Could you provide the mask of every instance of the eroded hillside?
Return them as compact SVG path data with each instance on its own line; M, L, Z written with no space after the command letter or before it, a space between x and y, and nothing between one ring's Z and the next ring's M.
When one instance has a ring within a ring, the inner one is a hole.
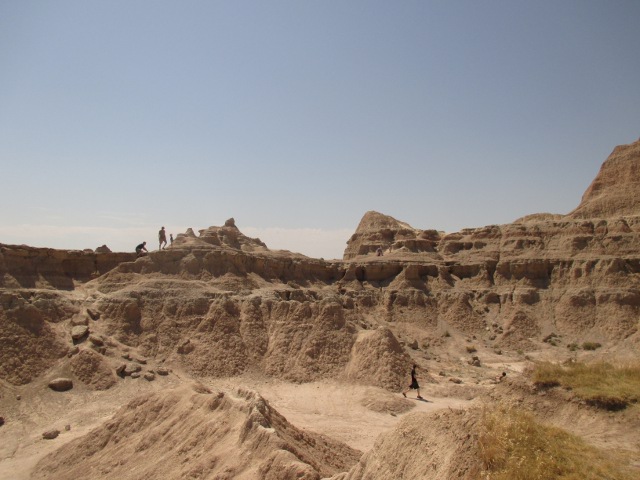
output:
M90 251L73 252L0 245L0 384L5 417L29 422L29 410L16 399L22 391L35 395L55 377L69 378L74 386L65 396L81 390L102 399L100 392L121 388L122 382L146 382L162 390L161 381L207 381L250 375L296 384L333 381L397 394L406 385L408 366L415 363L427 373L422 379L434 392L471 398L478 397L477 388L507 364L524 360L523 352L544 351L546 356L567 356L567 346L589 342L602 346L595 355L637 358L640 310L640 207L639 196L640 142L615 149L575 210L569 214L534 214L505 225L493 225L450 233L418 229L378 212L367 212L347 244L343 261L328 262L289 252L270 250L262 241L244 236L231 218L223 226L182 233L169 248L136 259L134 254ZM198 478L216 478L227 467L227 478L317 478L348 473L358 456L342 444L325 443L296 432L292 425L286 445L280 440L242 463L225 464L215 446L174 431L171 442L193 445L193 455L184 447L186 467L162 469L167 478L181 478L197 467ZM112 423L97 427L82 458L98 478L124 478L125 464L113 461L123 455L108 439L121 438L129 448L138 449L125 419L136 416L130 405L117 416L122 425L116 433ZM377 452L369 454L344 478L384 478L392 458L411 471L412 457L385 453L383 441ZM37 470L37 477L72 478L75 446L51 455ZM173 412L188 396L183 390L158 397L143 397L144 410ZM189 393L189 422L217 425L220 420L203 418L209 400ZM434 472L471 472L471 467L450 463L454 450L429 456ZM157 434L157 421L145 414L140 435L169 435L169 429ZM329 465L315 459L314 448L337 453ZM465 415L446 420L456 426L452 438L465 428ZM145 478L160 478L156 467L142 466ZM240 449L236 433L225 449ZM393 407L388 413L404 415L405 409ZM438 447L425 437L419 445ZM280 435L271 422L262 426ZM211 398L231 398L225 392Z

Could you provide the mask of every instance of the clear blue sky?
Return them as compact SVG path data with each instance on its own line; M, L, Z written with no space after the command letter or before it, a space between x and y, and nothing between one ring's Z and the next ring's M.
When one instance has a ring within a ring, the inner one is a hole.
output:
M640 134L640 1L476 1L193 1L46 1L0 0L0 243L67 248L93 248L105 244L117 251L130 250L143 239L155 246L160 225L175 234L221 224L232 216L243 233L261 238L272 248L285 248L316 257L341 258L345 243L366 211L377 210L417 227L449 231L508 222L525 215L540 212L567 213L573 209L615 145L634 142Z

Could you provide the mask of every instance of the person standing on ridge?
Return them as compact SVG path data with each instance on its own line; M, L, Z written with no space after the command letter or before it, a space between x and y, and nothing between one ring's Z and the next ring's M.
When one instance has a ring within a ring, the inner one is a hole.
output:
M409 390L414 389L417 391L417 399L423 399L420 394L420 389L418 382L416 378L416 371L417 365L414 364L412 369L411 372L411 383L408 389L404 390L402 393L405 398L406 398L406 394Z
M173 238L173 234L170 234L170 245L172 245L174 240Z
M163 249L167 245L166 234L164 225L163 227L162 225L161 229L158 234L159 242L159 249ZM164 243L164 247L163 246Z

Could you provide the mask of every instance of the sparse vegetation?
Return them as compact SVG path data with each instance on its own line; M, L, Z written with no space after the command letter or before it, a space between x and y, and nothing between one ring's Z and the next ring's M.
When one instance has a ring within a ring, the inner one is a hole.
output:
M536 365L533 372L533 381L537 386L545 388L557 386L562 386L572 390L578 397L583 399L591 405L610 410L620 410L640 400L640 364L617 366L603 362L589 364L575 363L564 366L550 363L541 363Z
M587 350L591 351L596 350L596 349L601 347L602 346L600 343L594 342L584 342L582 346L583 350Z
M591 480L610 479L625 480L634 478L630 472L626 472L611 456L587 444L579 438L561 429L539 423L531 414L506 408L485 412L482 421L482 432L479 437L479 447L483 470L481 478L489 480L529 480L540 479Z
M570 351L574 351L578 350L579 347L577 343L571 343L567 345L567 347Z

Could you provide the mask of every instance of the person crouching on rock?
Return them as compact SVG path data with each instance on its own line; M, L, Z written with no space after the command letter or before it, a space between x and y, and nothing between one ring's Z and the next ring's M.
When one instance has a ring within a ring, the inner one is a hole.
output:
M146 248L146 241L137 246L135 250L138 258L139 257L143 256L148 252Z
M417 365L414 364L412 369L411 372L411 383L408 389L404 390L402 393L405 398L406 398L406 394L409 390L414 389L417 391L417 399L423 399L420 394L420 389L418 382L416 378L416 371Z

